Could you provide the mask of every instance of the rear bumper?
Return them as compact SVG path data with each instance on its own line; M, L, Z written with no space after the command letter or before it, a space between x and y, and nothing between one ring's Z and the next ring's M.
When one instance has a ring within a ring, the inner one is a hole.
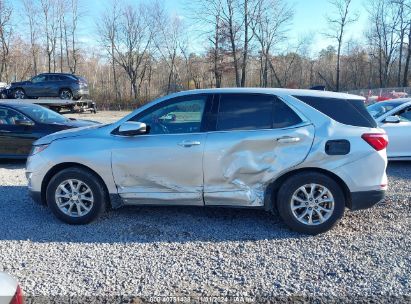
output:
M380 202L384 200L385 198L386 191L384 190L374 190L372 191L352 192L351 195L351 200L348 205L347 207L353 211L357 210L366 209L371 207Z
M89 96L89 89L78 89L73 91L73 97L76 98L85 97Z

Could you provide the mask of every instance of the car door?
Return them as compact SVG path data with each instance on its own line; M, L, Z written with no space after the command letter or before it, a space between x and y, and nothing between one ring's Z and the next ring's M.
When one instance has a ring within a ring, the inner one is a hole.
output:
M61 83L61 80L59 75L48 75L46 76L46 80L43 84L43 88L41 92L42 96L47 97L57 97L58 95L59 88Z
M119 195L129 204L162 204L203 205L203 157L206 135L203 131L204 113L210 96L194 94L184 97L179 97L168 100L154 106L133 118L132 121L144 122L147 126L148 133L130 137L114 135L115 144L112 150L112 169L115 182L117 186Z
M31 97L44 97L47 85L46 75L39 75L33 78L32 78L31 82L27 84L24 88L27 95Z
M281 100L272 95L258 94L221 94L217 105L213 103L212 112L215 117L215 130L208 133L204 156L204 200L206 205L263 206L264 202L264 194L267 184L284 171L302 162L310 150L314 136L314 127L303 119Z
M4 107L0 107L0 155L3 157L27 157L31 149L33 141L35 141L38 137L34 131L33 133L34 126L22 125L18 125L18 121L27 121L34 124L31 120L19 112L9 108Z
M389 158L411 157L411 142L410 138L411 130L411 105L395 113L394 116L396 116L401 120L397 123L391 123L383 121L381 127L387 132L389 140L389 144L387 148L387 153Z

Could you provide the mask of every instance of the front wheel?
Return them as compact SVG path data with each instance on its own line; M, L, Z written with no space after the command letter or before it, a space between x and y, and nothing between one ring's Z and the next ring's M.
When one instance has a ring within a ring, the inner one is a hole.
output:
M324 174L313 172L308 172L295 175L286 180L279 190L277 198L277 205L280 216L289 227L296 231L308 234L314 235L328 231L337 224L344 214L345 204L345 196L340 186L331 178Z
M13 95L14 99L25 99L26 97L25 91L22 89L19 88L14 90Z
M108 200L105 189L100 179L91 172L82 168L73 167L63 170L55 175L51 180L48 186L46 195L48 204L55 216L64 222L70 224L87 224L98 218L104 212Z

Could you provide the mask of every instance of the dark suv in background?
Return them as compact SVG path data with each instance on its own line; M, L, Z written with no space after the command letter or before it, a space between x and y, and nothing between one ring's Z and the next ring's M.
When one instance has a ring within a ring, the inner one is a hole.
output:
M88 83L86 79L77 75L61 73L44 73L36 76L27 81L10 83L11 84L6 93L8 98L20 99L44 97L58 97L61 99L71 99L78 100L89 95Z

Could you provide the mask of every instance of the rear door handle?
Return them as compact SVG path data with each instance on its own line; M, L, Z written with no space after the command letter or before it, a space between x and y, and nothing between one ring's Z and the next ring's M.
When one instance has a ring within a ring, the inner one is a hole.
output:
M197 141L190 141L187 140L183 141L177 144L180 146L185 147L189 147L196 146L201 144L201 142Z
M281 137L277 139L277 142L282 143L295 143L300 141L301 139L299 137L283 136L285 137Z
M11 133L11 131L7 130L0 130L0 133Z

